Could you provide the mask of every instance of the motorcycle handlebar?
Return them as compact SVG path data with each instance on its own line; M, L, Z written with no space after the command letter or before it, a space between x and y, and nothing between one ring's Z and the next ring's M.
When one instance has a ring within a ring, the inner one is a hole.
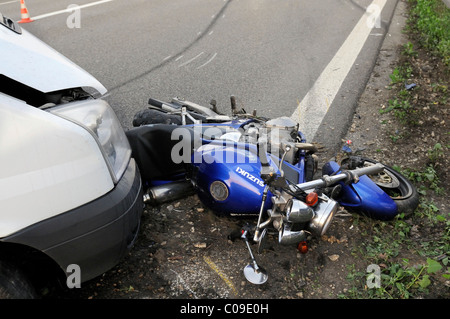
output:
M151 98L149 98L148 103L148 104L159 108L166 111L172 112L176 112L181 110L182 105L175 103L171 102L166 102L159 100Z
M164 102L151 98L149 98L148 104L149 104L156 107L162 108L162 107L164 103Z
M359 179L359 176L366 175L376 174L381 172L384 170L384 166L379 163L368 167L358 168L354 170L348 170L336 175L331 176L325 175L320 179L315 180L295 185L299 188L303 190L307 190L317 188L330 186L335 184L340 181L351 182L357 183Z

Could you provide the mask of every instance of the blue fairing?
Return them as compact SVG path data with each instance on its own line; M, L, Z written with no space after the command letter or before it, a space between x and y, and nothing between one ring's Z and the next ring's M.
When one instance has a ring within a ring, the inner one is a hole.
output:
M355 184L346 185L341 182L342 190L338 200L341 205L349 208L353 208L372 218L382 220L392 220L398 213L397 205L392 198L379 187L367 176L361 176L359 182ZM323 166L323 175L330 175L340 171L340 166L336 162L330 161Z

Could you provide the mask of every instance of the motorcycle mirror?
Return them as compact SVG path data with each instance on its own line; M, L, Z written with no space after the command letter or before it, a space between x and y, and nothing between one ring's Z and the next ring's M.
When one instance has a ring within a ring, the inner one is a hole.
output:
M267 272L262 268L258 266L251 250L247 237L247 231L244 231L242 237L244 240L248 249L250 256L252 260L252 264L248 264L244 269L243 271L246 278L250 283L255 284L263 284L267 281L268 277Z
M267 273L264 269L259 267L255 264L248 264L244 269L243 271L246 278L250 283L255 284L263 284L267 281L268 277Z

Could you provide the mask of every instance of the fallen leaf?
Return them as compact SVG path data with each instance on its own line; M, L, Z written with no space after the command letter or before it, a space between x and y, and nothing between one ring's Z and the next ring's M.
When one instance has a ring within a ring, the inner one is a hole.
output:
M327 257L332 261L337 261L339 259L339 255L335 254L331 255Z

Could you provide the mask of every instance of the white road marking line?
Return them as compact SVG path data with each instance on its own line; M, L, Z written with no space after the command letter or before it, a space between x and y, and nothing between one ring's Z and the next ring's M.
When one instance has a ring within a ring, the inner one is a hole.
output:
M170 55L166 57L162 60L165 61L167 60L172 57Z
M368 26L367 20L374 17L367 11L361 18L345 41L309 91L291 116L292 119L300 124L300 129L305 135L307 139L312 140L328 109L327 104L331 105L336 95L350 70L359 54L373 28ZM388 0L374 0L371 5L378 6L380 14Z
M30 17L34 20L37 20L65 13L72 13L74 10L74 8L67 8L67 9L51 12L49 13ZM94 2L78 6L77 8L81 9L84 8L93 6L98 5L109 2L114 1L115 0L102 0L100 1Z
M182 67L192 62L203 54L205 53L203 52L202 52L193 58L178 66L181 67Z
M217 51L207 62L197 68L198 69L199 69L205 66L211 62L217 55Z
M181 59L182 57L183 59L183 55L179 56L178 59L177 57L175 61L177 61Z
M11 3L19 2L19 0L13 0L15 1L11 1L0 3L0 5L12 4Z

